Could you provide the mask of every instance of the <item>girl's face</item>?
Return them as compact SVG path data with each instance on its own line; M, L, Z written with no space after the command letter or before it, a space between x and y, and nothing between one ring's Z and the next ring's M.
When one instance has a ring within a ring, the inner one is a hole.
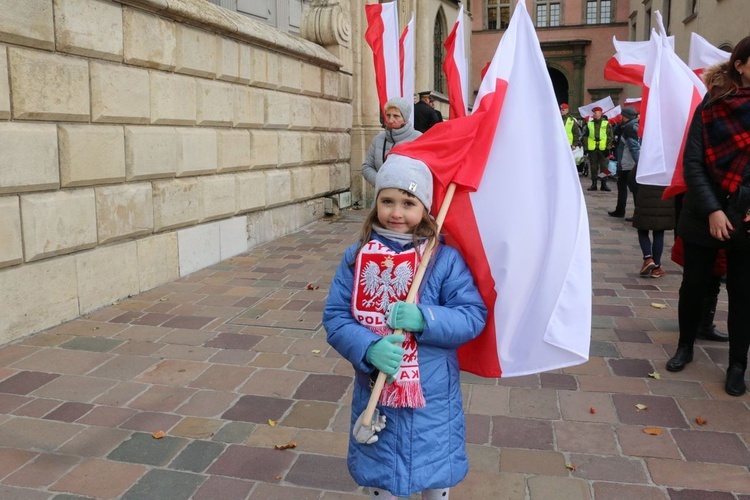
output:
M385 123L387 128L392 129L399 129L405 125L405 121L399 109L397 108L390 107L385 110Z
M378 195L377 202L377 215L378 221L383 228L396 232L404 234L411 233L415 227L419 225L425 212L425 208L419 199L397 188L387 188L381 190Z
M740 77L742 82L742 87L750 87L750 58L748 58L743 65L741 60L735 61L734 65L736 70L740 73Z

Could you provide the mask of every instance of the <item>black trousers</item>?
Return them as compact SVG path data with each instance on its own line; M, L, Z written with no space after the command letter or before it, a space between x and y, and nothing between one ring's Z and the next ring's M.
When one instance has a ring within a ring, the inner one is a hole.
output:
M679 344L688 346L692 346L696 338L703 308L702 304L708 290L716 288L716 277L712 275L718 248L709 248L684 241L684 259L683 278L679 293L678 317L680 333ZM736 248L731 243L726 247L727 265L727 290L729 302L728 313L729 353L729 363L740 363L743 367L747 366L748 347L750 348L750 277L750 250Z
M631 188L636 183L632 182L630 178L634 171L635 170L629 170L627 171L619 171L617 178L617 203L614 211L620 214L624 214L626 209L628 188L630 188L633 193L633 203L635 204L636 191Z

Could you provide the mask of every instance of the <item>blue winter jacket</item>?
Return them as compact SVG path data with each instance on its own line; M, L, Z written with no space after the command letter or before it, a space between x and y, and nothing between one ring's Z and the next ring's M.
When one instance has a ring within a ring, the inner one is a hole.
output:
M420 375L426 406L420 409L377 407L387 418L385 429L378 434L379 440L372 444L358 444L350 434L348 465L351 475L359 485L384 489L397 496L406 497L425 489L453 487L468 473L468 461L465 451L465 429L457 354L457 348L478 335L485 325L487 310L478 292L469 269L456 249L439 244L420 288L419 305L426 322L425 331L416 334ZM351 427L365 408L370 396L371 374L376 376L377 370L365 360L368 347L382 338L357 322L351 312L356 244L347 250L334 278L324 311L323 320L329 344L354 365L355 377L352 406ZM374 235L380 241L394 251L406 250L399 243Z

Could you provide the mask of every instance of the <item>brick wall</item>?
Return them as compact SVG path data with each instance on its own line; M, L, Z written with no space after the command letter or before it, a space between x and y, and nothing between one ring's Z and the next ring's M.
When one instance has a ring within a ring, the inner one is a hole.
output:
M350 131L352 124L351 75L343 72L339 60L319 46L200 0L0 0L0 310L0 343L43 329L190 273L293 230L322 215L323 195L349 190Z

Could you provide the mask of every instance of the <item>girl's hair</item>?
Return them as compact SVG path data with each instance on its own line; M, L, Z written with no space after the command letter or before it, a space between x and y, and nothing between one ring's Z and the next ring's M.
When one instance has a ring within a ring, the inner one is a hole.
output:
M710 98L709 103L725 97L736 92L742 85L742 79L740 74L735 67L735 62L739 61L744 65L750 58L750 36L742 39L734 48L728 61L723 62L708 68L704 74L704 80L707 87Z
M436 221L430 216L428 210L424 208L421 221L412 231L412 240L416 251L421 258L419 247L419 240L425 238L429 240L438 238L438 229ZM370 241L372 236L373 226L378 221L377 216L377 196L375 206L368 215L362 227L360 238L360 243L355 254L355 259L366 243ZM420 206L425 207L413 194L407 191L398 189L403 193L413 198L419 202ZM349 264L354 266L354 261Z

